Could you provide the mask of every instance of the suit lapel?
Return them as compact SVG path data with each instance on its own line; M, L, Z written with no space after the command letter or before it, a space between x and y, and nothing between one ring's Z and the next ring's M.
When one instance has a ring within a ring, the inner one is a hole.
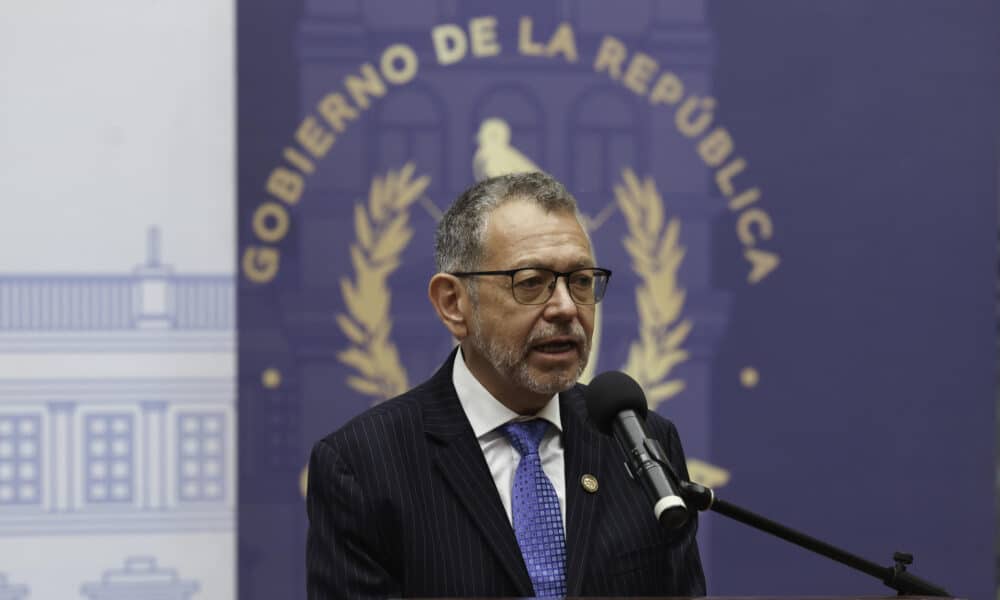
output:
M451 379L454 354L424 386L424 420L425 432L430 439L430 448L434 463L453 493L463 505L515 585L520 595L531 596L533 588L518 545L478 442L460 404Z
M586 423L581 387L577 386L560 395L560 408L563 431L567 517L567 596L573 596L582 594L582 587L599 512L601 495L599 490L595 493L586 492L581 485L582 475L589 474L595 476L599 482L604 480L603 476L606 472L602 460L601 446L605 441L600 433Z

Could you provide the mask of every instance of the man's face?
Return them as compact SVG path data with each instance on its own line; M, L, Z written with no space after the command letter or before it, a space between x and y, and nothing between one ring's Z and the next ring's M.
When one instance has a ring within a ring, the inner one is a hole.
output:
M476 278L478 301L473 308L468 336L463 342L463 351L470 369L491 393L517 412L532 413L540 409L551 396L572 386L579 377L587 363L594 321L594 305L576 305L569 294L564 278L559 278L552 297L543 305L525 305L517 302L511 293L509 276L486 276ZM573 214L565 211L547 213L532 202L513 200L499 206L490 216L484 239L484 258L479 270L506 270L524 267L543 267L558 271L594 266L591 248L586 236Z

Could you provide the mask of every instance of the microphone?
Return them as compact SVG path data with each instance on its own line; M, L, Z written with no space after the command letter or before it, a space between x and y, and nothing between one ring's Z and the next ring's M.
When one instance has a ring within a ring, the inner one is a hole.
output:
M592 380L584 394L591 422L603 433L613 435L626 455L626 465L631 476L639 481L654 507L654 514L659 522L669 529L680 527L688 517L686 499L692 509L698 511L711 510L875 577L903 596L952 597L947 591L936 585L913 575L905 569L912 561L912 555L898 552L893 555L894 566L884 567L716 497L712 489L693 482L681 480L670 464L657 440L648 437L643 424L648 409L643 391L636 381L624 373L613 371L600 374ZM671 481L684 499L676 493Z
M669 467L659 442L649 437L645 431L644 422L648 409L645 396L639 384L625 373L610 370L597 376L589 384L585 393L586 406L592 422L603 433L613 435L625 454L628 471L634 479L639 481L653 506L653 511L657 520L668 529L675 529L684 524L688 517L687 508L682 498L674 491L664 467Z

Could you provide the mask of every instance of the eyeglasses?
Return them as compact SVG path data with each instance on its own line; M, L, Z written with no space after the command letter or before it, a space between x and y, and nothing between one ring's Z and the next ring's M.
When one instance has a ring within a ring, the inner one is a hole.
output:
M583 305L591 305L600 302L604 295L612 272L602 268L579 268L564 273L541 267L529 267L510 270L497 271L451 272L450 274L457 277L490 276L509 276L511 280L511 290L515 300L521 304L532 305L545 304L553 295L559 277L565 277L570 296L575 303Z

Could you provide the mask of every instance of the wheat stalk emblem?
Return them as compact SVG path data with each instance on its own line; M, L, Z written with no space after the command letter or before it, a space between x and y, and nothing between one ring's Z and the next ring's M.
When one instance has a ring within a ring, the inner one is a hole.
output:
M677 285L677 272L686 251L679 245L680 221L675 218L666 219L663 201L651 177L640 181L631 169L624 169L622 185L615 186L616 201L627 221L628 233L623 243L632 260L632 268L642 281L636 290L636 300L639 316L639 339L631 344L626 365L622 368L646 390L647 400L653 411L662 402L678 394L685 387L682 380L668 378L672 369L689 357L682 347L692 328L690 319L680 320L686 293ZM712 487L720 487L728 482L731 476L729 471L704 461L688 457L687 463L690 479Z
M427 175L412 180L415 167L411 161L397 171L390 170L384 177L373 177L367 203L355 203L354 218L356 241L349 246L355 276L353 280L346 277L341 278L340 285L347 312L335 315L338 325L352 345L338 354L339 360L355 369L357 374L347 377L346 383L356 391L372 397L376 403L403 393L409 388L407 374L400 361L396 346L390 338L392 323L390 316L391 295L386 283L388 278L400 265L402 253L412 238L413 231L409 225L409 208L423 193L431 181Z
M642 281L636 290L636 301L639 318L639 339L631 343L626 364L623 369L645 389L650 408L654 410L662 402L678 394L685 387L682 380L668 378L672 369L689 357L682 347L693 326L689 319L679 320L685 301L685 292L677 285L677 272L686 250L679 245L680 221L675 218L666 219L663 201L651 177L640 181L630 168L623 171L623 184L615 186L616 200L627 222L628 234L622 241L632 260L632 268Z

